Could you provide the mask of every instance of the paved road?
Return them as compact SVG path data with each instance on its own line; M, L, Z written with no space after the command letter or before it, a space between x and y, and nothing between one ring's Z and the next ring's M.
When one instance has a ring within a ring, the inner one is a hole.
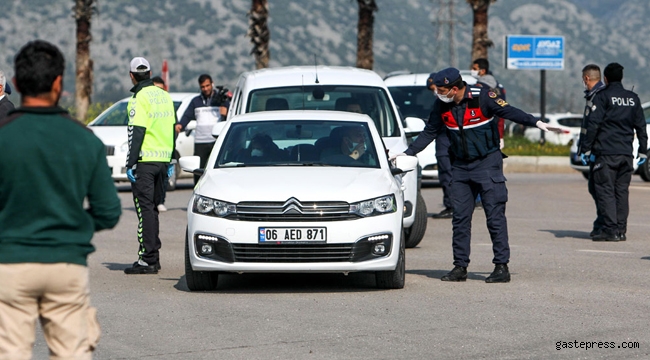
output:
M168 195L169 212L161 214L162 270L159 275L125 276L122 270L135 260L137 245L135 240L136 218L128 186L120 188L124 214L116 229L97 234L94 240L97 250L90 258L92 301L98 309L103 332L95 359L490 359L595 359L648 358L650 354L650 244L649 240L650 186L635 176L631 190L631 208L627 243L594 243L587 237L595 211L581 174L508 174L509 201L507 210L512 251L511 284L487 284L483 281L493 268L490 243L483 213L475 213L472 262L467 283L444 283L438 279L452 267L450 220L429 220L427 234L420 247L407 250L407 276L404 290L380 291L374 288L374 277L366 274L290 275L222 275L218 292L189 293L184 281L183 252L186 202L192 191L189 185ZM441 189L429 186L423 190L430 213L441 210ZM591 349L556 349L558 341L580 346L580 342L594 342ZM47 349L40 335L35 348L35 359L46 359ZM639 349L618 348L625 342L639 342Z

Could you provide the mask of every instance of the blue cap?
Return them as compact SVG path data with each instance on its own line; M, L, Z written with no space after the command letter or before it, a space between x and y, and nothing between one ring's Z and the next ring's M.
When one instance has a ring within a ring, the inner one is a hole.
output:
M9 80L8 82L7 80L4 88L4 92L7 94L11 94L12 92L11 88L9 84Z
M451 67L452 68L447 68L436 73L434 77L433 81L435 85L443 87L448 86L461 78L459 70L455 68Z
M434 81L434 78L436 74L436 72L432 72L429 76L426 81L426 87L429 88L433 85Z

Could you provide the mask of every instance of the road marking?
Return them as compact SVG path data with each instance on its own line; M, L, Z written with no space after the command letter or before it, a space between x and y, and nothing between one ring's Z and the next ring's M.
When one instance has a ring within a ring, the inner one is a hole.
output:
M598 250L576 250L582 252L588 252L603 253L607 253L624 254L628 254L632 252L616 251Z

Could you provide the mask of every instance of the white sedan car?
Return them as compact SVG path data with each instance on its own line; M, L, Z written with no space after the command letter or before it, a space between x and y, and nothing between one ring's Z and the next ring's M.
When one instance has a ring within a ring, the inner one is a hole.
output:
M566 112L568 113L555 113L545 114L546 122L549 125L560 129L560 132L546 132L544 136L546 142L557 145L571 145L575 135L579 135L580 132L583 115L574 113ZM524 130L524 135L529 141L538 142L541 136L541 129L534 127L529 127ZM538 119L540 118L540 113L530 113Z
M127 107L130 96L117 102L100 114L98 117L87 125L105 145L107 154L107 161L112 173L112 177L115 182L128 181L126 174L126 157L128 150L128 143L127 126L128 122ZM175 158L182 156L192 155L194 150L194 137L193 132L188 134L181 132L177 137ZM193 98L199 94L192 93L172 93L170 94L174 103L178 119L180 119ZM175 175L169 179L168 190L174 190L177 177L192 177L192 174L181 173L177 164Z
M213 132L218 138L205 169L199 169L198 156L182 157L180 163L183 170L202 175L189 201L185 256L185 271L188 288L193 291L215 289L220 272L242 273L301 272L343 273L363 271L375 272L377 287L390 289L403 288L405 278L405 244L402 225L404 206L402 173L416 169L417 157L398 157L395 168L389 164L381 137L369 116L345 112L323 111L272 111L239 115L215 126Z

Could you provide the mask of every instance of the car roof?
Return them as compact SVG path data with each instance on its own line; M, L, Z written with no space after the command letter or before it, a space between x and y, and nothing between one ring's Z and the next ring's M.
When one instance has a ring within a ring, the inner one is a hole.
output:
M170 95L172 99L172 101L183 101L188 98L192 99L193 98L199 95L199 93L183 92L169 92ZM117 101L120 102L127 102L132 97L127 97Z
M387 77L384 81L388 87L401 86L425 86L427 80L430 74L428 73L410 73L408 74L402 74L394 75ZM461 72L461 77L467 84L472 85L477 82L476 78L469 75Z
M247 113L234 116L227 120L234 123L243 122L277 120L288 120L341 121L363 122L375 125L371 118L368 115L349 112L326 110L282 110L280 111L267 111Z
M241 77L246 78L247 87L256 89L267 88L277 88L279 83L284 86L309 85L359 85L374 86L384 88L386 86L380 76L373 71L351 67L328 66L321 65L317 66L297 66L273 68L267 68L243 73Z

